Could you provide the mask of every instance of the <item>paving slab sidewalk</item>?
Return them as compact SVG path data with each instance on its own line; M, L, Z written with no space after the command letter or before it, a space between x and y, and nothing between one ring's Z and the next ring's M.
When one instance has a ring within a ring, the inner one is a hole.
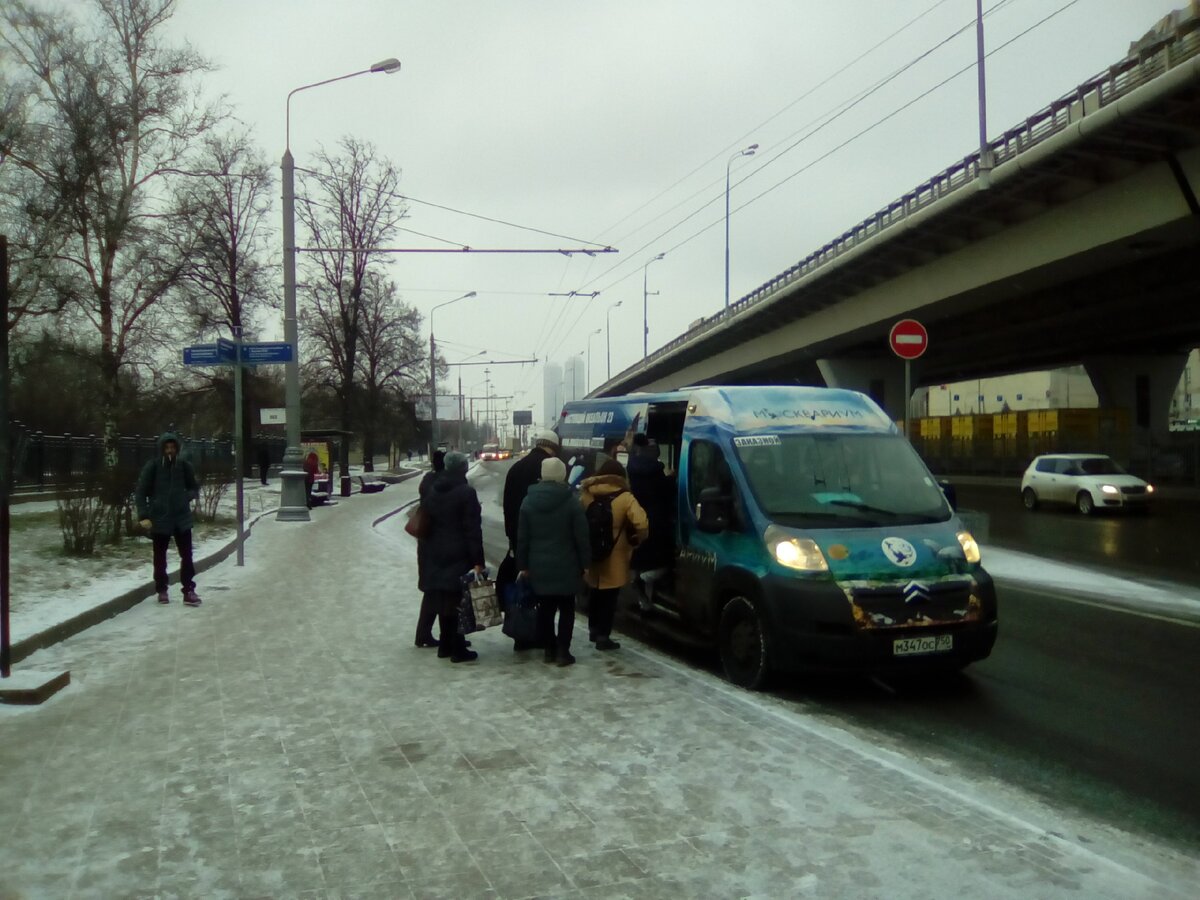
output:
M375 495L356 496L304 524L261 522L248 546L244 570L225 562L204 576L201 609L145 604L31 657L30 663L70 666L74 684L41 708L0 712L0 897L676 898L685 897L1184 897L1200 879L1196 861L1080 823L998 805L986 789L928 770L767 697L741 692L630 642L614 655L579 647L574 668L547 667L536 653L518 655L495 629L473 636L479 662L457 666L411 644L417 605L414 551L394 519L373 525L416 491L412 481Z

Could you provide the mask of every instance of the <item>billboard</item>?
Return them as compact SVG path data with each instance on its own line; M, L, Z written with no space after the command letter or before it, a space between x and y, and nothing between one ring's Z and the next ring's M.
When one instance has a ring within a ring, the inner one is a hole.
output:
M532 410L513 410L513 426L523 426L532 425Z

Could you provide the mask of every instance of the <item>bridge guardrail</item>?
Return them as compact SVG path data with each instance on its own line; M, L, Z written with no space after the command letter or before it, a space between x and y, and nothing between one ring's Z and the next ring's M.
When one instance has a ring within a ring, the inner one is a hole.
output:
M988 147L993 167L1015 159L1075 123L1133 92L1186 60L1200 54L1200 18L1183 21L1179 30L1117 63L989 142ZM743 297L684 332L617 376L646 368L684 344L756 306L785 287L976 179L980 173L980 153L976 151L923 183Z

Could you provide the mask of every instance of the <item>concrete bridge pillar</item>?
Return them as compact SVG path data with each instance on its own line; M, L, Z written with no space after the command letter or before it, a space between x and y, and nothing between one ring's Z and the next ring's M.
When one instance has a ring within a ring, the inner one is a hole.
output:
M1165 443L1168 433L1170 403L1187 361L1187 353L1166 353L1153 356L1115 356L1097 357L1084 360L1084 366L1096 392L1100 408L1123 408L1129 411L1131 429L1135 436L1148 437L1156 444Z
M898 422L905 418L904 377L904 363L894 356L869 358L829 358L816 360L818 367L827 387L855 390L868 395L879 404L892 419ZM914 362L912 377L914 388L917 383L918 363Z

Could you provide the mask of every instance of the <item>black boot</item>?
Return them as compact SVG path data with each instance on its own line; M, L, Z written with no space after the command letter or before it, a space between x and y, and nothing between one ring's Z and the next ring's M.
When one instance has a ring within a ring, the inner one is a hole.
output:
M467 648L468 643L460 634L455 644L454 650L450 658L453 663L469 662L478 658L478 653Z

